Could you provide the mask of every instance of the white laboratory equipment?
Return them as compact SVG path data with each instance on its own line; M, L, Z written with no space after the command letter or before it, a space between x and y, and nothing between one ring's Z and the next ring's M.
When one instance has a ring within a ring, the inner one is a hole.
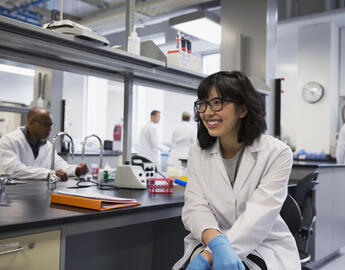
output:
M59 21L54 21L47 23L42 26L43 28L52 30L53 31L61 33L66 34L91 41L104 45L108 46L110 41L106 38L98 34L91 29L70 20L61 20Z
M121 188L138 189L146 189L147 185L147 179L144 173L142 166L132 165L119 165L116 170L115 180L114 182L114 186Z

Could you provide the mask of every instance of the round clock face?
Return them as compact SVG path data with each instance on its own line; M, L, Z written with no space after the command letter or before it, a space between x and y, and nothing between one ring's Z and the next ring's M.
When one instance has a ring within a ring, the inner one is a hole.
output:
M310 82L306 84L305 84L302 91L302 95L305 100L310 103L315 103L321 100L324 94L324 89L322 85L316 82Z

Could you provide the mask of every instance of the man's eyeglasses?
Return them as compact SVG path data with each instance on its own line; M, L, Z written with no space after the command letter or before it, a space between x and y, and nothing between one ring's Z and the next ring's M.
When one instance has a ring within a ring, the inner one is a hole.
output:
M37 122L41 125L46 128L54 127L56 125L52 122L48 123L50 122L42 122L38 120L34 120L32 121Z
M208 105L209 105L211 110L215 112L218 112L222 110L224 102L232 102L237 103L233 100L228 99L224 99L217 97L207 101L197 101L194 103L194 107L196 111L196 112L203 113L206 111Z

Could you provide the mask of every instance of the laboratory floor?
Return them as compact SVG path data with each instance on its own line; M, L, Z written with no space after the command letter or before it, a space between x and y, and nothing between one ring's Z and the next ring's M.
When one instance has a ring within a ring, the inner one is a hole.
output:
M343 247L340 251L340 256L338 256L335 258L331 260L325 264L322 265L318 268L314 268L314 270L344 270L345 268L345 248Z

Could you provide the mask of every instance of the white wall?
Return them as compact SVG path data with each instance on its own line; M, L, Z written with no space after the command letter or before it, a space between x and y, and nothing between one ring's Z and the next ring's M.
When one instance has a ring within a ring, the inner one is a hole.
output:
M340 74L342 74L342 76L340 76L340 96L345 96L345 75L344 77L345 71L345 27L342 27L340 30L340 48L341 46L340 55Z
M22 103L28 105L32 102L34 94L34 77L30 76L26 76L20 75L4 72L0 72L0 100L7 101Z
M85 112L86 84L86 76L67 72L64 72L63 77L63 98L66 102L65 109L65 121L64 125L65 127L65 131L71 135L74 140L76 149L80 148L80 143L85 136Z
M171 145L172 141L172 135L173 131L176 127L181 121L182 113L185 111L190 113L192 117L191 118L190 123L196 126L196 122L193 120L194 112L193 110L194 102L197 98L196 93L192 93L188 92L180 93L169 91L164 91L164 115L162 115L162 121L164 129L163 128L162 141L167 145Z
M339 36L337 32L338 27L334 23L322 21L324 22L309 23L300 24L292 23L289 28L288 22L278 26L278 55L277 76L286 78L282 85L284 92L282 95L282 106L281 110L282 114L282 136L287 138L291 144L296 146L296 151L303 149L309 152L319 152L323 151L327 154L331 153L334 146L334 139L337 128L338 110L338 76ZM325 89L325 94L322 100L314 104L311 104L305 101L302 96L302 89L305 83L315 81L323 85Z
M103 141L106 135L107 117L107 111L108 89L108 80L101 78L90 76L88 76L87 91L87 103L86 120L87 118L86 127L86 135L97 134Z
M157 130L161 139L162 139L163 128L163 124L162 118L164 117L165 111L163 104L163 90L155 88L147 87L139 85L135 85L133 93L133 111L132 134L132 151L137 153L140 134L142 128L150 119L150 114L152 110L157 110L161 112L161 121L157 125Z
M297 28L295 28L289 31L280 31L278 26L278 48L277 52L278 56L277 75L278 78L285 78L282 82L282 88L283 92L281 95L281 132L283 139L287 139L290 143L294 145L297 139L296 136L299 131L294 128L296 122L299 118L298 116L300 112L295 109L295 105L300 98L300 96L297 92L298 69L297 58L298 49Z
M107 112L107 116L106 131L104 139L107 140L113 140L113 132L115 124L119 124L123 125L124 98L124 84L119 82L111 81L109 81L108 86Z

